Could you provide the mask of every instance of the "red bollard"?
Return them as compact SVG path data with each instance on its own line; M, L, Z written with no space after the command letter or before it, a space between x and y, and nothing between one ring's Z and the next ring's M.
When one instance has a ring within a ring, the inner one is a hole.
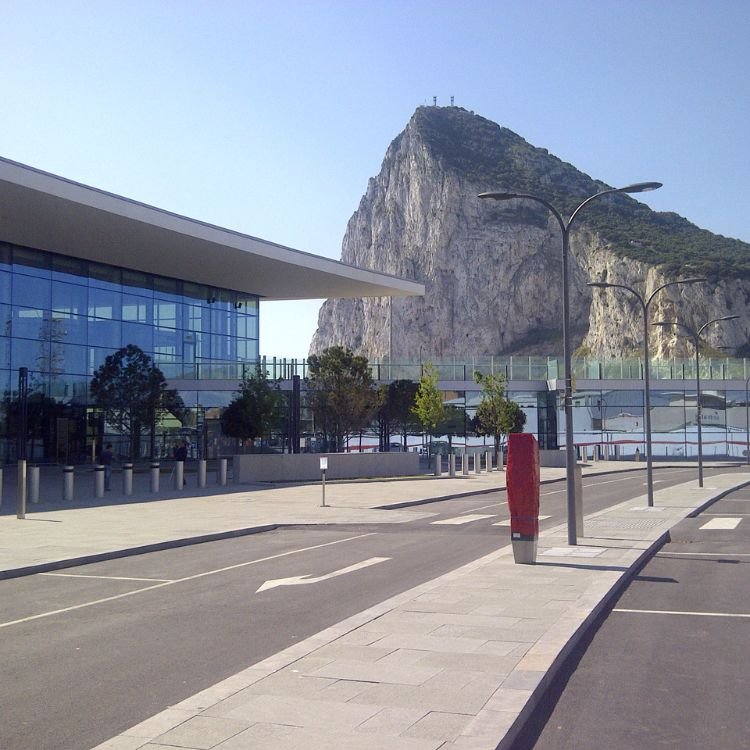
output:
M511 527L511 537L515 562L523 564L535 564L539 529L540 474L538 444L534 435L526 433L514 433L509 435L506 478Z

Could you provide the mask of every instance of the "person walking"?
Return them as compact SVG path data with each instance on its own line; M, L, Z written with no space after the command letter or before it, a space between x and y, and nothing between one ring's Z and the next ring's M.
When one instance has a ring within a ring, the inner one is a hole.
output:
M104 467L104 487L105 491L111 491L112 467L114 456L111 443L108 443L101 452L100 457L100 462Z

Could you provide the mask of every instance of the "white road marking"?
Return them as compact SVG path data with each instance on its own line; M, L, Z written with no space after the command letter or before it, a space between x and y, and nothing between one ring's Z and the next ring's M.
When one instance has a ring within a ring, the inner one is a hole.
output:
M726 558L733 557L750 557L750 553L738 553L704 552L680 552L662 551L664 552L659 552L654 556L663 556L667 557L672 556L702 556Z
M43 572L38 574L44 576L57 577L78 578L112 580L133 581L147 582L145 581L170 583L175 579L164 579L142 578L129 577L107 576L102 576L64 573Z
M434 525L459 525L483 519L492 518L494 515L486 515L477 514L473 515L467 515L430 522Z
M684 611L641 610L635 609L616 608L612 610L613 612L646 614L673 615L693 616L702 617L716 617L739 618L750 618L750 614L742 613L708 612Z
M321 576L315 577L310 577L310 574L279 579L268 580L259 587L256 592L257 593L276 587L281 586L311 584L327 580L377 564L392 559L385 557L373 557L361 562Z
M197 574L179 579L161 583L127 592L83 603L6 622L0 623L0 629L14 625L41 619L124 598L174 584L191 581L199 578L292 555L360 539L374 535L372 532L316 545L286 552Z
M705 516L728 517L736 517L740 516L744 517L746 516L750 516L750 513L709 513L705 512L700 515Z
M510 526L511 522L509 518L505 520L492 524L495 526ZM539 515L538 517L539 521L546 520L552 517L549 515Z
M500 503L496 502L485 506L483 506L464 511L460 514L465 514L474 513L478 511L485 510L493 508L493 509L504 508L506 505L506 503Z
M742 518L733 517L731 518L724 517L726 518L714 518L707 522L698 529L703 530L735 530L742 520Z

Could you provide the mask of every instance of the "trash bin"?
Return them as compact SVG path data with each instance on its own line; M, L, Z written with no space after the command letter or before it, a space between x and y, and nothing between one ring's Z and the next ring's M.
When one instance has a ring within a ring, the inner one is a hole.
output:
M521 564L535 564L536 558L539 527L540 474L538 445L535 437L527 433L513 433L509 437L506 477L508 502L510 514L511 530L511 538L515 562Z

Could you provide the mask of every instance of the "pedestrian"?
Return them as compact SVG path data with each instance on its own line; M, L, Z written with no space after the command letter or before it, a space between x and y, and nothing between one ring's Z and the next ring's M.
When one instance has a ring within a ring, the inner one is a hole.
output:
M105 491L111 491L112 465L114 458L112 443L108 443L100 454L100 462L104 467L104 487Z
M188 456L188 444L186 440L183 440L180 445L176 447L174 451L174 455L175 461L183 462L183 486L185 485L184 466Z

